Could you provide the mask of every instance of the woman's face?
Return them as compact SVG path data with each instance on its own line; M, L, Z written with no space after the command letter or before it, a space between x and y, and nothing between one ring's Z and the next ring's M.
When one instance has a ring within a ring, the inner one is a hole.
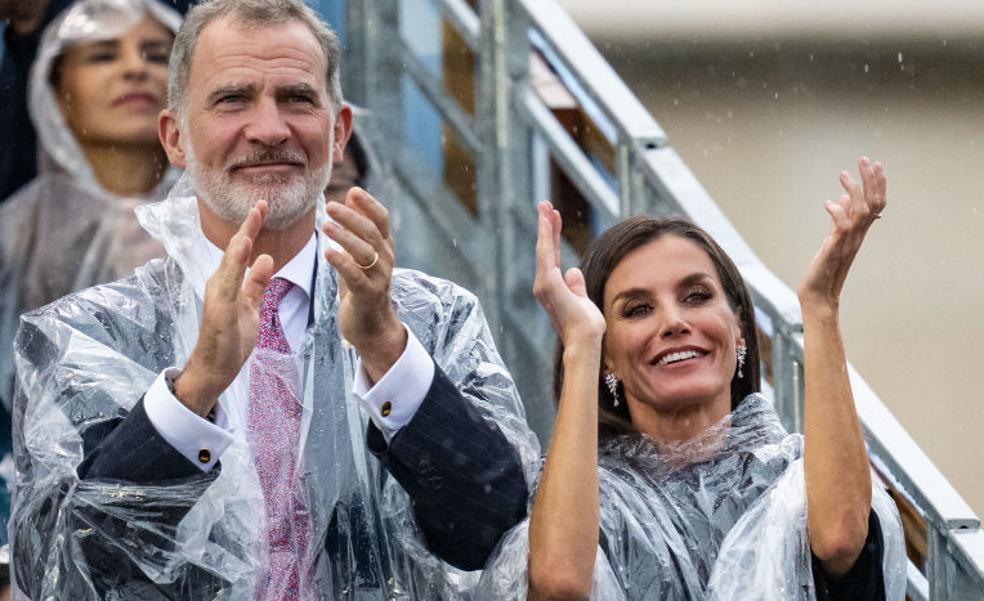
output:
M730 384L736 369L736 346L744 343L738 319L728 301L711 258L701 247L686 238L674 235L666 235L630 252L612 271L604 290L604 308L607 324L605 343L605 367L622 381L630 409L636 404L644 404L658 411L673 411L699 404L721 404L726 412L730 406Z
M169 56L173 38L172 33L149 15L125 34L115 39L76 44L65 52L60 69L60 78L56 93L62 113L69 127L81 145L102 144L157 144L157 117L165 102Z

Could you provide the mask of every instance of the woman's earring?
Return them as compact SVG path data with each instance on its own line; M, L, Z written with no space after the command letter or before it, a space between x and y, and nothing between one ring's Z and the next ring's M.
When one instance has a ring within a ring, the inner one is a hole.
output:
M613 373L609 372L605 374L604 380L607 387L613 400L613 405L618 408L619 405L618 386L619 382L618 378Z
M737 362L738 367L737 374L739 379L743 377L743 368L746 360L747 348L744 344L736 346Z

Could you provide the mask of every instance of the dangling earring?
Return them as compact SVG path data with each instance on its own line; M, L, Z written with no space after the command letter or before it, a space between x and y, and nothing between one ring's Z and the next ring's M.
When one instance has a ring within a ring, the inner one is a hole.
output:
M613 405L618 408L619 405L618 386L619 382L618 378L613 373L609 372L604 375L604 380L607 387L613 400Z
M737 360L737 364L738 368L737 373L739 379L743 377L743 368L746 360L747 348L744 344L741 344L736 347Z

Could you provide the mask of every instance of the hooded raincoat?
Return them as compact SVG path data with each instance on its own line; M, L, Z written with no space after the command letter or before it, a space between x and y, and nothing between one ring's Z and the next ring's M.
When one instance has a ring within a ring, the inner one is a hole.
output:
M801 434L786 434L770 401L758 394L747 397L733 412L695 438L673 447L658 449L651 439L639 434L616 436L602 441L599 449L600 541L594 567L591 600L638 601L659 599L666 601L815 601L817 597L807 526ZM527 600L528 519L507 534L485 570L476 598L485 600L520 601ZM886 600L901 601L905 593L905 548L900 519L895 506L883 490L874 487L872 501L882 539L882 563Z
M63 117L50 79L53 66L67 48L79 43L117 38L138 23L148 13L173 32L178 30L182 18L173 9L153 0L81 0L70 7L45 30L29 80L29 111L39 139L39 174L0 206L0 398L9 409L12 397L13 365L10 353L19 315L82 288L118 279L153 257L163 256L163 248L140 228L133 211L136 206L162 199L177 177L173 170L166 171L160 183L144 198L122 198L106 190L99 184L85 155Z
M336 272L319 260L312 297L313 320L297 350L285 355L257 350L220 400L235 440L222 456L220 467L192 478L141 485L111 480L79 479L79 469L92 440L135 406L156 376L168 366L184 364L196 343L207 274L195 256L195 238L201 236L196 201L175 190L166 201L137 209L142 225L167 249L167 259L152 261L124 280L75 293L23 318L16 344L19 385L14 408L17 481L11 530L17 586L40 599L251 599L266 580L269 560L263 498L248 437L248 375L253 368L262 369L270 384L290 390L302 412L298 471L287 476L309 510L310 538L300 568L315 586L300 598L344 600L424 599L468 599L480 573L457 570L430 553L406 492L368 450L367 415L350 390L357 358L338 333ZM524 466L534 470L540 447L527 425L514 385L497 352L475 296L453 284L412 271L395 270L390 295L400 317L479 416L502 431ZM426 457L409 467L424 480L430 479ZM497 509L497 489L486 484L490 512ZM462 477L482 481L488 474L463 473ZM319 237L319 257L330 239ZM269 598L281 598L280 591L267 591ZM319 205L318 224L327 216Z

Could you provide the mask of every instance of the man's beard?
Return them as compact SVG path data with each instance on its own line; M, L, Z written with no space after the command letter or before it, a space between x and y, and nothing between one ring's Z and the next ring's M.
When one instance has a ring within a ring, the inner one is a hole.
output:
M220 170L208 168L199 162L189 144L186 150L186 170L196 193L214 213L224 220L238 224L243 222L251 209L260 199L268 203L268 211L263 223L264 228L279 230L285 229L321 202L332 173L332 162L329 158L322 167L305 172L302 178L292 173L271 173L255 176L247 181L235 181L229 173L238 166L265 162L303 163L306 157L293 152L274 149L263 150L230 161Z

